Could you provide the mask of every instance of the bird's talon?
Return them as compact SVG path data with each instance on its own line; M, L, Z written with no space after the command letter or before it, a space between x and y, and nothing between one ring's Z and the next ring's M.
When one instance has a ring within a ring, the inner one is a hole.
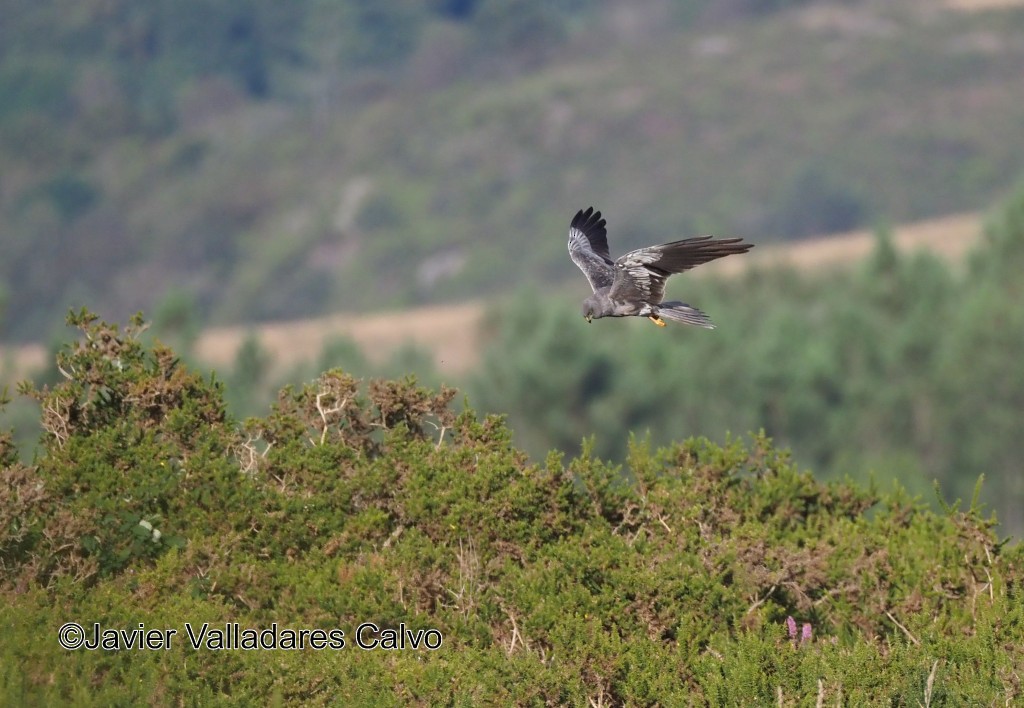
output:
M655 324L660 327L665 327L666 323L659 317L649 315L648 318Z

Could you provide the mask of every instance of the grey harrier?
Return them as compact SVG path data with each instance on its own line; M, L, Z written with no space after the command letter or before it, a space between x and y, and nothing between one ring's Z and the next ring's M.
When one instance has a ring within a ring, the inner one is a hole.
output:
M571 221L568 246L572 261L584 272L594 292L583 302L582 313L589 323L593 318L635 316L646 316L659 327L667 326L662 317L680 322L713 329L714 325L705 313L680 301L663 302L665 282L669 276L725 256L747 252L754 244L744 244L740 238L714 239L710 236L701 236L638 249L623 255L613 262L610 258L606 232L606 223L600 212L590 207L585 211L580 210Z

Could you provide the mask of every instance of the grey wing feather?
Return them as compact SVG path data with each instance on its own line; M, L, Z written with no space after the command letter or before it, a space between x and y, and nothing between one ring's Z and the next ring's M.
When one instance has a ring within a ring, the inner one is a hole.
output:
M723 257L748 251L754 245L742 243L740 238L714 239L710 236L702 236L638 249L621 256L615 263L615 278L609 296L618 300L660 303L664 296L665 282L670 275L683 272L710 261Z
M606 223L599 212L590 207L585 211L579 210L571 222L569 234L568 249L572 260L586 276L594 291L612 286L615 275L615 265L610 258L606 231Z

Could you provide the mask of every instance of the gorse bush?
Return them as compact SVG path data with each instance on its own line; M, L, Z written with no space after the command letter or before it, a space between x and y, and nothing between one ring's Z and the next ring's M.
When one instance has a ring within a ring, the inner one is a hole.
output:
M175 702L361 704L746 704L832 702L984 704L1019 699L1024 640L1021 552L999 540L977 502L935 513L899 489L885 493L848 483L819 483L762 434L720 446L699 438L657 449L634 438L621 467L594 456L592 442L573 460L553 452L539 465L515 448L502 418L452 412L453 390L428 391L411 380L361 382L337 369L298 389L284 389L269 414L237 423L225 415L221 384L187 369L163 345L142 346L140 317L122 329L82 312L69 319L83 334L58 357L64 380L48 388L21 387L40 403L43 438L33 465L18 463L8 436L0 436L0 556L3 594L0 693L5 704ZM343 631L345 646L321 650L192 648L190 637L204 623L219 629ZM177 629L178 635L159 651L62 649L57 628L70 621L113 629Z
M69 317L69 323L83 329L83 340L57 355L57 367L66 379L51 388L23 385L21 392L39 401L46 453L39 458L34 475L21 474L14 481L19 505L14 510L20 535L24 537L18 553L4 561L21 568L22 579L47 583L51 576L70 573L78 582L120 570L136 558L153 558L168 547L184 543L184 538L172 530L211 490L187 472L197 458L223 457L224 408L219 385L211 378L208 382L181 367L173 352L159 345L149 352L135 339L143 325L139 317L121 331L118 327L96 322L96 317L84 311Z

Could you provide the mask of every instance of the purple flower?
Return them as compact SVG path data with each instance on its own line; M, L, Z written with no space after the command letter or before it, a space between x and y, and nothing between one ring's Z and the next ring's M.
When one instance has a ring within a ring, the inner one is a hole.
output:
M802 627L801 643L812 640L812 627L810 623L804 623Z
M797 626L796 622L792 616L788 616L786 620L786 624L788 632L790 638L795 640L797 636Z

